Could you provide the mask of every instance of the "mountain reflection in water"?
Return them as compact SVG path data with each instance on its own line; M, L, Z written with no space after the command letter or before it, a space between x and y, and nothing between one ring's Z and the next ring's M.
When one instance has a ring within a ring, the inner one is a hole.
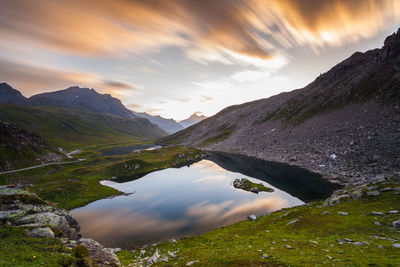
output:
M240 173L230 171L209 160L202 160L188 167L171 168L151 173L137 180L123 183L118 183L110 181L103 181L102 184L115 188L123 192L134 194L99 200L81 208L73 210L72 214L79 222L83 236L92 238L107 246L114 247L136 247L174 238L175 239L205 232L246 219L251 214L262 215L283 208L302 204L303 201L275 187L268 183ZM273 188L275 192L269 193L263 192L256 194L237 189L232 186L233 179L245 177L253 181Z

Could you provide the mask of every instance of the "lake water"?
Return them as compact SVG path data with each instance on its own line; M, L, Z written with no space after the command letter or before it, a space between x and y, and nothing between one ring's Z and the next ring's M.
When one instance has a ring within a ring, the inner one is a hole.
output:
M72 215L80 223L82 236L92 238L107 246L114 247L138 247L143 245L202 233L246 219L250 214L261 215L283 208L300 205L309 200L325 197L334 189L332 185L322 180L314 174L298 168L293 174L289 166L270 166L268 162L262 161L258 162L248 158L240 158L227 154L213 154L210 158L181 168L171 168L150 173L137 180L121 183L104 180L101 184L115 188L130 195L99 200L81 208L72 211ZM257 194L234 188L232 184L235 179L244 177L255 182L263 184L274 189L273 193L261 192ZM282 179L275 186L267 179L278 179L273 175L281 175ZM314 184L309 188L304 181L319 183L316 188ZM277 187L285 188L292 188L289 193ZM287 179L288 175L295 175L293 179ZM260 163L265 169L258 170ZM261 176L262 180L254 178Z
M162 146L151 144L138 144L136 145L124 146L120 147L116 147L108 149L104 151L103 150L103 155L109 156L120 155L128 154L134 152L145 150L153 150L161 148Z

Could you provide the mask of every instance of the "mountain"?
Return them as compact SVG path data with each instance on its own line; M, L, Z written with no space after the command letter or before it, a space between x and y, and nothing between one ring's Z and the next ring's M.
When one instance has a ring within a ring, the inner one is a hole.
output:
M244 154L268 160L295 164L316 171L334 179L337 183L359 183L377 177L384 177L385 173L400 172L400 28L396 33L386 38L383 48L368 51L364 53L357 52L325 73L316 78L313 82L301 89L267 98L226 108L214 116L204 120L193 126L161 140L160 143L169 144L189 144L198 146L208 150L216 150Z
M52 147L62 147L67 149L78 148L84 146L125 141L148 141L159 138L167 134L157 126L151 123L147 119L141 118L125 118L98 113L77 110L68 108L50 107L28 107L4 104L0 104L0 120L24 129L35 134L43 139Z
M199 112L195 112L188 118L179 122L184 128L187 128L207 118L207 117L203 115Z
M6 83L0 83L0 103L17 104L24 104L27 100L19 91L13 88Z
M147 119L152 123L158 126L162 129L169 134L172 134L181 130L185 128L184 127L173 119L167 119L160 116L159 115L155 116L145 113L141 113L133 112L135 116L141 117Z
M43 106L41 107L49 106L66 108L110 115L126 118L132 118L139 117L147 119L152 123L156 125L166 132L171 134L183 129L182 125L171 119L166 119L160 116L152 116L146 113L137 113L126 108L119 99L115 98L108 94L101 94L92 89L86 88L82 88L75 86L62 90L34 95L29 98L26 98L17 90L5 83L0 83L0 103L37 107Z
M29 98L29 105L34 106L53 106L70 108L74 109L106 114L111 115L128 118L132 118L135 117L130 110L123 105L119 99L115 98L108 94L99 94L94 89L75 87L77 86L63 90L35 95Z

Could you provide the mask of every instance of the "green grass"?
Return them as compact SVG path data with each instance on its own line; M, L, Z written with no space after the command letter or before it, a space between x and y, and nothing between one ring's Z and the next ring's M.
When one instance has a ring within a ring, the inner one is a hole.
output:
M198 236L185 238L176 243L164 242L154 247L149 247L143 255L139 250L133 252L123 251L117 255L123 264L127 265L131 263L139 262L141 258L152 255L157 247L162 255L168 255L167 251L177 251L178 258L169 258L169 265L185 266L187 262L199 260L194 266L338 266L365 266L369 264L379 266L397 266L400 261L400 250L391 247L392 243L400 243L400 233L391 226L392 221L400 219L398 215L372 216L370 211L379 211L386 212L400 207L400 195L396 195L392 192L387 192L378 197L364 197L358 200L351 200L335 206L322 207L320 202L277 211L268 216L261 217L256 221L245 221ZM369 242L369 245L357 246L353 244L339 244L338 240L342 240L348 238L358 242ZM338 215L339 210L351 214L347 216ZM382 225L374 225L375 221L379 221ZM383 239L377 239L373 237L378 235ZM284 245L288 245L293 249L288 249ZM263 258L264 254L268 255L267 259ZM157 265L167 265L165 262ZM330 214L321 214L328 211Z
M166 135L163 131L141 118L130 119L122 118L100 114L52 107L40 108L34 108L19 106L0 104L0 116L1 120L25 129L38 135L44 139L51 147L62 147L66 149L74 149L83 146L132 140L145 141L158 138Z
M121 191L99 184L101 180L109 179L115 176L122 180L131 180L136 179L152 171L179 165L184 164L191 159L195 159L196 155L200 155L201 151L195 149L183 147L166 147L158 150L137 152L120 156L103 156L102 151L114 145L103 145L96 147L89 147L76 157L88 159L85 161L64 165L54 165L10 174L0 175L0 184L15 184L19 183L28 184L32 184L29 188L32 192L37 193L41 198L55 203L60 207L68 209L78 208L96 200L115 195L120 195ZM185 157L178 156L185 154ZM134 167L139 164L138 168Z
M61 244L61 243L58 239L44 238L37 238L29 237L26 232L25 229L13 227L2 227L0 230L0 266L70 266L74 264L75 258L71 256L61 254L69 251Z

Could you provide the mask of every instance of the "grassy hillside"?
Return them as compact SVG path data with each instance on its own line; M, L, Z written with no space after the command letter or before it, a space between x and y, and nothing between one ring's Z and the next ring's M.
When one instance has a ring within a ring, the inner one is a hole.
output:
M305 205L281 210L259 218L255 221L245 221L215 230L199 236L184 238L177 242L164 242L157 245L132 251L123 251L117 254L122 264L136 266L143 264L158 250L161 258L154 266L184 266L188 265L199 266L366 266L398 266L400 258L399 249L391 246L399 242L400 236L399 230L393 227L392 222L399 219L398 214L388 212L399 208L400 196L396 191L386 191L377 196L366 196L368 189L364 186L362 198L356 199L341 199L341 204L333 206L325 206L320 202L315 202ZM379 183L375 185L379 190L388 187L393 188L399 186L399 180L395 182L389 182ZM382 212L379 216L374 215L373 211ZM168 257L168 262L160 261ZM349 215L341 215L340 212L345 212Z
M128 119L101 114L52 107L40 108L31 108L19 106L0 104L0 120L16 125L34 133L40 136L52 147L60 146L64 148L70 149L88 145L92 145L101 143L116 142L127 140L149 141L166 135L166 133L146 120L141 118Z

